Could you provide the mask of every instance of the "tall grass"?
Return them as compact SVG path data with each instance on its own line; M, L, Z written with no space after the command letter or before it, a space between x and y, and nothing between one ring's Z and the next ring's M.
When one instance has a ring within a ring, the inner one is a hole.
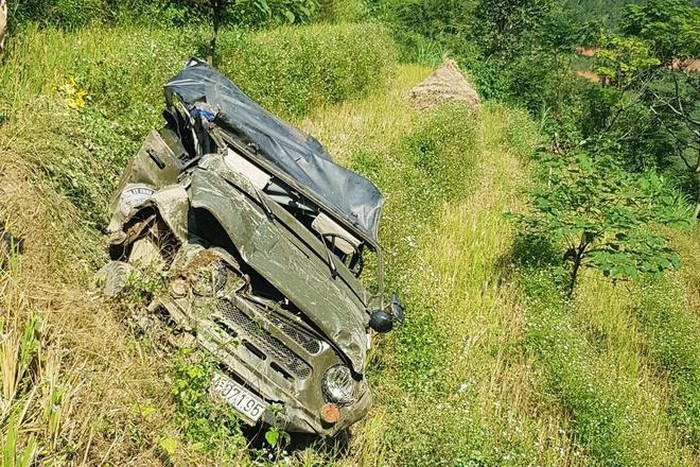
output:
M668 412L674 424L680 431L685 442L694 447L700 446L700 338L700 323L694 310L690 306L682 288L677 279L671 277L661 279L651 280L642 288L633 306L633 312L648 340L647 353L651 363L669 382L671 390Z
M35 102L57 96L69 81L74 80L78 88L87 91L88 104L104 110L112 118L119 117L137 130L147 127L158 117L162 102L162 87L166 80L177 72L189 57L205 52L209 32L205 29L163 29L127 26L116 28L91 27L71 33L56 29L40 29L29 24L20 34L8 41L4 65L0 71L0 109L8 116L24 111L33 112ZM326 24L300 27L284 27L258 32L222 30L219 47L219 68L245 91L272 111L288 116L301 116L322 103L334 103L363 96L373 91L384 89L395 68L395 46L382 26L375 24Z
M306 115L312 109L321 105L337 103L350 99L363 97L373 90L384 89L393 75L396 59L395 47L386 30L379 24L322 24L303 27L283 27L250 35L243 35L235 32L225 33L221 36L220 69L264 106L272 109L288 118Z
M625 304L631 299L625 291L605 290L604 283L588 284L586 292L606 291L605 297L586 294L573 304L567 303L551 277L545 273L527 274L521 282L527 301L526 347L532 354L536 365L542 369L544 389L553 396L564 412L568 414L568 422L564 425L578 453L586 455L600 465L683 465L691 461L690 451L684 449L664 412L666 392L646 370L644 360L639 354L639 335L626 316Z
M66 463L69 458L64 447L71 442L69 434L76 424L71 420L72 396L77 384L70 370L63 368L65 363L58 344L48 339L49 327L40 317L40 311L30 308L20 281L21 261L15 252L11 254L0 273L0 336L0 418L3 422L0 432L0 444L2 448L2 465L10 467L28 467L39 462Z

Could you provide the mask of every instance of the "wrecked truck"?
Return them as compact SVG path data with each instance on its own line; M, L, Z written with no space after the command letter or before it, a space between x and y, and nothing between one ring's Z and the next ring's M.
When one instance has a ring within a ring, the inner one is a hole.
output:
M230 404L247 424L270 424L287 431L331 436L362 418L370 406L371 396L364 375L371 332L386 332L403 319L403 309L395 294L384 300L382 251L377 238L383 196L369 180L334 163L319 142L267 112L218 71L201 61L192 58L181 72L166 84L165 127L149 134L137 154L129 161L113 202L113 215L109 225L111 262L104 268L106 276L156 267L166 283L162 293L155 294L147 309L195 337L197 345L207 350L217 363L211 386L211 392ZM368 262L373 273L361 275Z

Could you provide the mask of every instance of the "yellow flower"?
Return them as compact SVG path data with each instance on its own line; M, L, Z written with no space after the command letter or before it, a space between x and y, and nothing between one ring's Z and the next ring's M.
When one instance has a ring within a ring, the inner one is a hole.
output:
M76 83L74 78L70 78L68 82L59 87L59 91L63 94L64 98L63 99L67 106L74 109L79 109L85 107L86 103L86 100L90 100L86 89L80 89Z

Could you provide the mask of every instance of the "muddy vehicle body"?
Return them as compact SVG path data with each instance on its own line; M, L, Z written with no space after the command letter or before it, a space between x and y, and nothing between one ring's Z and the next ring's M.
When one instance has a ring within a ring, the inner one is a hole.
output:
M195 58L165 86L167 106L164 129L151 132L126 169L113 202L113 216L109 226L111 263L106 266L106 276L147 268L157 269L166 282L163 293L156 294L148 310L173 322L196 338L197 344L209 350L218 364L211 390L231 404L248 424L267 423L291 432L332 435L365 416L372 400L364 376L370 331L387 332L403 315L396 297L384 304L382 257L376 234L384 197L370 181L333 163L319 142L266 112L220 73ZM367 257L373 263L371 279L359 281ZM362 283L372 283L373 293Z

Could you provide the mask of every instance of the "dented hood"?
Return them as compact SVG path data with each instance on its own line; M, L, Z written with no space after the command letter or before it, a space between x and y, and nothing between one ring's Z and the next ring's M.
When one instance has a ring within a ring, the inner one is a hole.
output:
M298 130L269 113L245 94L226 77L202 61L191 59L182 72L165 84L166 97L171 106L176 99L191 109L195 104L204 102L216 110L216 115L212 116L215 124L245 141L253 150L252 155L257 161L270 169L275 175L324 208L334 217L364 238L371 244L377 246L378 224L384 199L375 185L365 178L334 163L320 143L314 138Z
M351 279L340 276L332 278L327 263L300 236L300 231L294 230L296 221L283 209L270 200L267 207L275 212L272 218L266 214L258 196L267 196L262 193L258 194L250 182L228 168L220 155L207 155L192 173L190 186L188 190L192 208L204 209L214 216L234 244L244 261L264 277L313 322L347 358L356 372L361 374L365 366L367 314L365 306L347 281ZM200 229L204 231L212 226L200 225Z

